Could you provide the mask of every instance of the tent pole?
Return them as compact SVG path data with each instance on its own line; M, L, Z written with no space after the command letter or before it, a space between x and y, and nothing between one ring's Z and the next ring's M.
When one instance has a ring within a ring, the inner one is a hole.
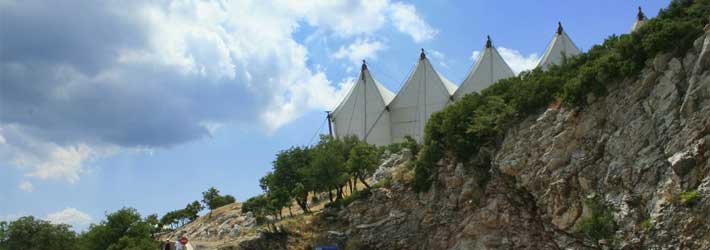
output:
M327 117L326 117L328 125L329 130L329 134L333 139L334 137L332 129L331 119L331 115L330 111L324 111L327 113Z

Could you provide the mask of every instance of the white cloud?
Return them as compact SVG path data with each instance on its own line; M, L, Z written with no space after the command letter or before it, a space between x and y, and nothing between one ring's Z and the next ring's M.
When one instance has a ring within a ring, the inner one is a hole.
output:
M448 60L445 54L439 51L435 50L429 50L428 52L431 57L441 66L447 68L448 68Z
M0 8L0 15L11 13L5 21L9 28L3 30L1 53L12 53L0 60L3 81L8 87L0 96L0 161L10 163L26 171L27 176L42 180L78 181L89 163L127 149L144 149L163 148L209 136L218 128L231 124L260 126L269 134L310 111L332 109L348 89L329 80L321 68L309 66L309 50L293 36L302 24L315 27L315 33L335 36L350 43L337 52L338 57L353 63L362 59L375 59L377 53L386 48L385 39L367 39L390 26L420 42L432 39L438 33L418 15L413 5L386 0L364 1L313 1L277 0L270 1L182 1L165 3L145 2L118 4L111 2L65 2L40 6L17 1ZM79 5L91 14L70 19L58 18L72 13ZM38 41L31 50L26 49L27 39Z
M380 51L385 49L385 45L379 41L372 41L368 39L359 39L354 42L346 46L341 46L332 56L337 59L345 59L349 60L353 67L357 68L360 64L362 60L368 60L376 58L376 54Z
M93 149L83 143L77 146L63 147L56 147L50 152L50 156L47 160L37 164L34 170L27 175L42 179L64 179L70 182L74 182L79 179L79 175L83 170L83 164L93 153Z
M30 182L26 180L24 180L20 182L18 186L19 189L26 192L32 192L34 189L33 184Z
M517 74L523 71L535 68L540 59L540 58L536 52L526 56L521 54L518 50L501 47L497 47L498 50L501 56L508 64L516 74Z
M58 211L47 215L45 219L52 223L57 224L66 224L71 225L75 230L79 231L88 227L93 220L91 216L74 208L65 208L64 210Z
M421 42L433 39L437 35L438 31L432 27L419 16L416 12L416 9L413 5L396 2L391 5L391 17L395 26L399 31L410 35L415 42Z
M0 124L0 133L2 133L8 142L4 144L0 144L0 161L10 162L19 167L26 170L26 176L37 178L43 180L62 180L72 183L79 180L80 174L86 170L85 164L97 157L104 157L115 154L116 150L114 146L107 146L79 144L75 146L69 145L61 145L32 136L27 130L15 125L4 125ZM32 183L26 180L20 183L19 188L24 191L32 191L33 187Z

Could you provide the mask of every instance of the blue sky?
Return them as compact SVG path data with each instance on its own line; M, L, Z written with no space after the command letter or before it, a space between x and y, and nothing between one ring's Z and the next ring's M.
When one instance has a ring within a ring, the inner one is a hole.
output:
M404 2L380 0L331 3L327 1L253 1L207 2L121 1L73 2L0 0L0 221L28 215L72 224L80 230L103 218L104 213L128 206L137 208L142 214L164 213L200 199L200 193L212 186L241 200L260 193L257 180L270 169L274 154L291 146L308 144L320 127L325 132L323 111L333 108L350 85L347 80L356 76L359 61L366 58L375 77L395 93L417 60L420 48L425 48L439 73L459 84L473 63L472 55L483 47L487 33L514 71L532 68L554 34L558 20L573 40L584 51L610 35L628 32L640 4L651 18L669 1L426 1Z

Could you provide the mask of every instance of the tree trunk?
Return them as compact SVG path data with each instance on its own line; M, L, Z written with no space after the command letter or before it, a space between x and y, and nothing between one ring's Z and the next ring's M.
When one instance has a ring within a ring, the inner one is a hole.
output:
M331 202L333 202L332 190L328 190L329 200Z
M299 206L303 211L305 213L310 213L310 211L308 209L307 202L307 198L304 199L306 200L296 199L296 201Z
M290 217L293 217L293 214L291 206L288 207Z
M358 177L363 184L364 184L367 189L370 189L370 186L366 182L362 176L358 176Z
M342 199L343 197L343 186L341 186L336 189L337 192L335 193L337 194L336 201Z

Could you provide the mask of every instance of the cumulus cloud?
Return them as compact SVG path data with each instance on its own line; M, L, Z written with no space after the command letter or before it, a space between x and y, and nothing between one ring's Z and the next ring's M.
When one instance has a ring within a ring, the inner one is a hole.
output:
M401 3L393 3L391 7L391 15L395 26L399 31L410 35L414 41L419 42L430 40L437 35L438 31L432 27L419 16L416 12L416 8L412 5Z
M66 208L62 210L46 215L46 220L52 223L57 224L67 224L72 226L75 230L79 230L87 228L93 220L91 216L74 208Z
M435 50L429 50L428 52L431 57L437 61L439 65L443 67L448 68L448 64L447 62L448 60L445 54L439 51Z
M310 1L305 3L289 0L263 1L183 1L175 2L33 1L5 2L0 10L0 144L0 160L27 170L27 175L33 178L77 181L89 162L127 148L164 148L209 136L215 128L232 124L262 127L266 133L271 133L310 110L332 108L345 90L331 82L321 70L308 65L308 50L293 37L302 22L314 26L317 30L347 39L358 37L361 47L344 47L342 59L351 61L356 57L374 58L376 53L386 47L378 40L364 39L391 23L398 30L410 35L416 42L431 39L437 33L417 13L413 5L386 1ZM83 15L76 15L76 9L82 9Z
M34 187L32 183L28 181L24 180L23 181L22 180L18 186L19 189L26 192L32 192L34 189Z
M532 69L536 67L540 59L540 57L536 52L526 56L521 53L517 50L503 47L497 47L498 50L501 56L507 63L516 74L517 74L523 71Z
M361 60L367 60L376 58L376 53L386 48L385 47L384 43L380 41L372 41L368 39L359 39L354 42L346 46L341 46L332 56L338 59L347 59L352 65L350 68L360 65Z

